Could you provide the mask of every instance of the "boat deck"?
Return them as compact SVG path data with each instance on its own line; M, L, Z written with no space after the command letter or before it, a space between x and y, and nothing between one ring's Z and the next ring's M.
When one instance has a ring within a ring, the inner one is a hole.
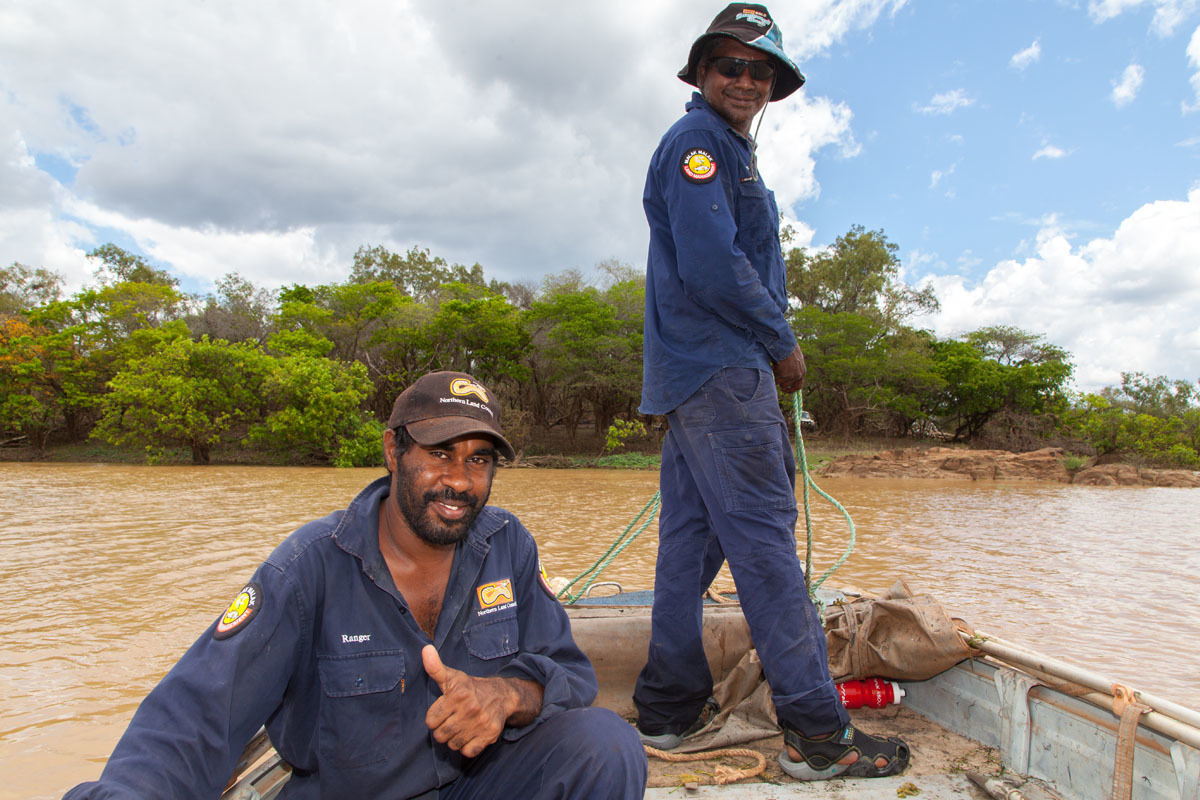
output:
M784 744L780 735L739 746L762 754L766 759L766 769L761 775L738 784L723 787L701 786L692 792L683 788L691 781L710 780L718 764L741 768L752 765L752 759L741 757L725 757L715 761L667 762L651 757L648 798L677 800L681 797L720 797L726 800L745 798L834 797L870 800L876 797L896 800L898 788L910 783L921 791L920 800L939 800L943 798L987 798L985 794L967 779L968 770L994 776L1002 771L1000 754L994 749L953 733L902 705L880 709L861 708L850 711L854 724L873 734L898 736L908 743L913 753L910 765L903 775L884 779L836 780L811 784L798 783L784 774L775 759Z

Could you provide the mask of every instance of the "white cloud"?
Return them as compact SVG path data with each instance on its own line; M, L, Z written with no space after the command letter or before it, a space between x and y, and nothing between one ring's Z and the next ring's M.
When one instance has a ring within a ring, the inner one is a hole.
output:
M771 166L764 167L766 180L776 194L778 206L784 211L786 220L795 226L799 223L792 218L790 211L795 204L816 198L820 192L816 177L814 153L831 147L839 158L852 158L862 149L854 138L851 127L852 114L845 104L832 102L826 98L813 98L800 91L783 100L769 105L759 135L762 162Z
M931 172L929 188L932 189L936 188L943 178L947 177L955 172L959 163L956 162L943 170L934 170Z
M1145 70L1141 65L1131 64L1125 68L1119 79L1112 82L1113 88L1110 96L1112 101L1117 108L1121 108L1132 102L1137 96L1144 82Z
M1090 0L1088 7L1089 14L1098 22L1104 22L1120 15L1126 11L1148 5L1154 8L1154 13L1151 26L1157 35L1164 37L1168 36L1190 15L1195 11L1198 5L1197 0Z
M919 113L931 115L948 115L960 108L967 107L973 104L974 100L966 96L966 91L960 88L947 92L935 94L927 105L914 107Z
M1186 101L1182 104L1184 113L1189 113L1200 109L1200 27L1199 25L1192 35L1186 51L1189 63L1195 71L1189 80L1196 98L1194 104Z
M1033 161L1041 158L1056 159L1060 159L1068 155L1067 151L1054 145L1046 144L1033 155Z
M1013 68L1022 71L1040 59L1041 53L1040 39L1035 39L1030 46L1014 54L1010 59L1009 65Z
M712 18L679 0L649 6L629 0L563 7L535 0L520 14L484 0L449 0L432 6L409 0L371 0L350 4L313 0L300 15L284 0L245 4L224 0L182 6L118 0L96 7L48 0L0 9L0 153L7 135L20 142L23 162L5 156L0 177L0 264L13 260L91 275L81 253L115 235L203 284L235 269L265 285L343 278L358 245L382 244L398 251L420 245L453 262L482 263L489 278L524 280L613 257L636 265L644 260L646 233L640 198L647 159L665 128L682 113L688 89L673 78L694 37ZM849 108L803 91L769 109L762 135L767 174L782 203L817 196L813 151L825 146L845 158L857 153ZM808 0L777 10L789 52L801 58L817 56L845 36L903 8L907 0ZM33 159L49 153L79 169L66 189L38 169Z
M826 51L852 30L871 28L883 14L893 17L907 4L908 0L849 0L845 2L830 2L826 0L810 0L806 2L776 3L770 7L785 35L784 44L789 54L796 54L804 60ZM721 4L713 4L713 14L721 8Z
M1078 388L1092 390L1119 383L1121 372L1135 370L1191 381L1200 377L1200 336L1195 321L1200 318L1200 273L1194 267L1200 260L1200 191L1197 187L1184 200L1152 202L1141 207L1121 223L1112 236L1074 247L1055 216L1048 219L1038 235L1035 254L1025 259L999 262L978 284L956 275L930 278L943 307L930 323L940 336L954 336L992 324L1010 324L1040 334L1070 352L1077 367L1075 379Z

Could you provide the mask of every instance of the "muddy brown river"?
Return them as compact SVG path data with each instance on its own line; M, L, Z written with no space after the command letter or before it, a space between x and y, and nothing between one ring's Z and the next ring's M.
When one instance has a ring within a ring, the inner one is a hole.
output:
M200 632L217 617L270 550L298 525L343 506L379 471L293 468L159 467L0 463L0 798L54 798L79 781L95 778L140 700ZM826 584L882 591L900 576L979 629L1037 649L1192 707L1200 707L1200 521L1200 489L1100 488L1052 484L817 479L852 514L858 536L853 555ZM656 490L655 472L515 469L499 471L491 502L517 512L538 541L549 575L573 578L600 557ZM813 495L815 574L820 575L842 554L849 531L839 511ZM601 576L630 589L652 586L656 528L652 525ZM716 585L732 591L727 571Z

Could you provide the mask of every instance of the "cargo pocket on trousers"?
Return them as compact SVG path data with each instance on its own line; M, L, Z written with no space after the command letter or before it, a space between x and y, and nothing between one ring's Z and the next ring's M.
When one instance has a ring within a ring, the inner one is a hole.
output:
M766 426L711 434L711 441L726 512L741 511L789 509L795 506L794 488L790 482L785 464L784 445L779 424L771 424Z
M404 655L401 650L343 656L318 656L318 674L323 692L320 711L319 747L321 755L337 766L345 768L359 767L386 759L398 749L404 674Z

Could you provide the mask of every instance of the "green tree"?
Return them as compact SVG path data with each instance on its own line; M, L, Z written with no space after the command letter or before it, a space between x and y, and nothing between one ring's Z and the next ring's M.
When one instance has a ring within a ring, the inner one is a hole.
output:
M251 427L249 437L252 443L307 460L325 461L337 466L369 466L381 464L382 426L361 409L362 402L371 394L372 384L362 363L343 364L326 358L298 355L271 360L261 390L267 410L265 418Z
M189 335L186 324L178 317L184 298L173 286L153 283L120 282L95 288L86 288L67 300L54 301L27 311L26 316L36 330L45 383L55 395L68 439L76 441L85 436L98 411L108 381L128 363L152 353L161 343Z
M47 362L39 331L18 317L0 318L0 440L5 432L16 434L16 438L25 437L38 451L43 451L48 437L60 415L58 397L46 372Z
M180 338L164 343L145 358L126 365L109 383L111 390L103 399L103 415L92 434L117 446L142 446L151 462L161 457L166 447L176 445L191 448L193 464L209 464L212 449L237 429L260 416L260 399L269 359L255 346L247 343L231 344L222 340Z
M1083 440L1101 456L1116 453L1133 457L1148 463L1193 468L1200 466L1200 391L1186 381L1172 380L1164 376L1151 377L1139 372L1122 373L1121 387L1106 387L1098 393L1086 394L1079 398L1064 415L1063 429L1067 434Z
M481 286L464 283L450 283L443 286L443 295L426 327L425 338L432 351L432 367L467 372L488 384L495 385L506 379L521 381L526 375L525 357L530 345L530 337L522 322L519 312L501 295Z
M907 329L889 332L880 321L867 315L851 312L829 312L806 307L792 314L792 323L805 351L808 368L804 398L805 407L820 421L822 429L847 435L854 433L905 433L912 421L921 415L921 399L940 388L941 380L931 363L928 337Z
M204 298L203 304L188 320L193 337L207 336L212 339L222 339L232 342L248 341L264 346L273 330L272 321L275 304L275 293L257 287L251 282L236 273L229 273L216 282L216 292Z
M399 292L418 301L432 300L444 284L463 283L479 286L485 286L482 268L478 263L469 268L458 264L450 265L443 258L431 256L428 249L413 247L402 256L389 251L382 246L368 247L362 246L356 252L350 278L351 283L366 283L387 282L395 286Z
M898 246L888 241L882 231L867 231L860 225L855 225L829 248L811 252L803 248L793 248L786 254L788 295L802 307L816 309L830 314L851 313L863 315L890 331L915 315L936 311L939 305L931 287L917 289L904 284L899 278L901 264L897 256Z
M1065 350L1044 342L1043 337L1006 327L992 327L969 333L961 341L949 340L936 343L933 349L935 370L944 382L944 390L932 400L931 412L953 426L956 440L969 440L977 437L987 423L1003 411L1026 415L1040 415L1064 410L1068 400L1066 387L1073 370Z
M531 359L531 412L536 423L546 428L562 422L573 446L576 430L586 411L593 410L596 433L605 432L617 414L637 407L641 384L642 311L644 304L644 287L637 281L620 281L603 292L576 279L578 274L570 271L546 280L549 291L532 306L526 317L536 352Z
M1115 406L1138 413L1159 417L1180 416L1200 400L1200 390L1186 381L1170 379L1166 376L1149 376L1141 372L1121 372L1121 388L1107 387L1100 393L1111 400Z
M0 318L16 315L21 312L59 300L62 292L63 279L60 274L44 268L32 268L15 262L9 267L0 269Z
M107 243L89 252L86 257L100 262L95 271L96 278L103 285L128 282L132 283L153 284L177 288L179 281L164 270L154 267L143 257L129 252L112 243Z

